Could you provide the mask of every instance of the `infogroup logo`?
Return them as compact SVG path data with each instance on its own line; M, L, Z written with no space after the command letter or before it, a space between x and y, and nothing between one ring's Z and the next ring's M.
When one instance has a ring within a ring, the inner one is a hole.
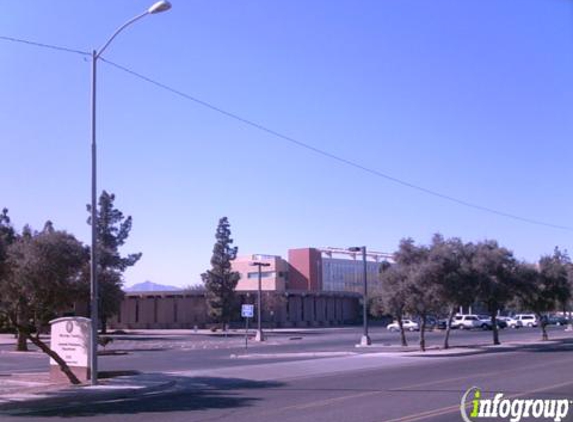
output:
M495 393L491 399L486 399L482 397L482 392L480 388L474 386L467 390L462 397L460 408L461 415L464 422L474 422L481 418L494 418L507 419L511 422L519 422L523 419L530 419L528 420L541 419L552 420L555 422L560 422L566 417L573 402L568 399L527 399L505 398L503 393Z

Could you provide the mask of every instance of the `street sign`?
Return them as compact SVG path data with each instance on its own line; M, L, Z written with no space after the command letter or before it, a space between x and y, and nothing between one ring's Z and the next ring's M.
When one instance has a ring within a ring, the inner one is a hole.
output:
M254 305L250 304L243 304L241 308L241 316L244 318L253 318L254 314Z

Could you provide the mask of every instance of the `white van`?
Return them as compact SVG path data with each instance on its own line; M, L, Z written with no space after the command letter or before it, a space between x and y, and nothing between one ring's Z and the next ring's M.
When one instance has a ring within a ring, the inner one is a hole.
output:
M452 321L451 326L453 328L465 329L480 328L482 323L477 315L456 315Z
M514 316L514 317L517 321L521 321L521 326L526 327L536 327L538 326L538 322L536 316L533 314L519 314Z

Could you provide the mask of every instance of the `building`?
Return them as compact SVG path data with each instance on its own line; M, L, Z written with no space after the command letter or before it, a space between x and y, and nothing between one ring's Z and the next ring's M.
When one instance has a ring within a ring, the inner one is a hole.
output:
M364 265L361 252L352 252L346 249L328 248L301 248L288 250L288 262L279 256L257 254L238 257L232 262L232 269L240 273L241 277L237 285L237 304L257 303L259 268L252 262L262 262L269 265L261 268L262 312L262 322L265 327L293 327L326 326L354 323L360 320ZM204 292L197 291L127 292L118 315L109 320L110 328L146 329L155 328L183 328L204 327L210 323L208 316ZM380 267L383 263L391 260L391 254L369 251L367 255L367 271L369 288L378 283ZM234 325L243 323L238 313Z
M257 254L237 257L232 263L232 270L240 273L241 277L236 288L237 291L253 291L258 290L259 267L251 265L254 262L262 262L269 265L261 268L261 289L264 291L273 291L284 292L287 288L289 273L289 264L279 256Z
M331 292L363 292L363 272L364 265L361 252L352 252L346 249L334 248L300 248L288 250L289 264L289 278L288 289ZM370 286L374 285L379 279L380 268L384 262L389 262L393 259L391 254L371 251L367 251L367 260L366 264L368 281Z
M119 314L107 320L111 329L174 329L205 328L209 323L204 292L196 291L169 291L167 292L127 292L122 302ZM360 320L360 295L349 293L321 292L264 292L262 311L263 327L319 327L355 323ZM257 292L240 291L237 296L238 303L256 303ZM243 320L238 314L233 327L243 327ZM256 313L252 322L256 323Z

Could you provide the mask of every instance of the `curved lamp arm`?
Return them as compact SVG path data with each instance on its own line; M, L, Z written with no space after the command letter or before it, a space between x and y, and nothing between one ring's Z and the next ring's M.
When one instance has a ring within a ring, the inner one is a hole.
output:
M167 1L163 0L155 3L147 10L131 19L118 28L101 48L95 52L94 57L96 59L100 57L109 45L115 38L115 37L127 27L142 18L150 14L154 14L169 10L171 8L171 4Z

